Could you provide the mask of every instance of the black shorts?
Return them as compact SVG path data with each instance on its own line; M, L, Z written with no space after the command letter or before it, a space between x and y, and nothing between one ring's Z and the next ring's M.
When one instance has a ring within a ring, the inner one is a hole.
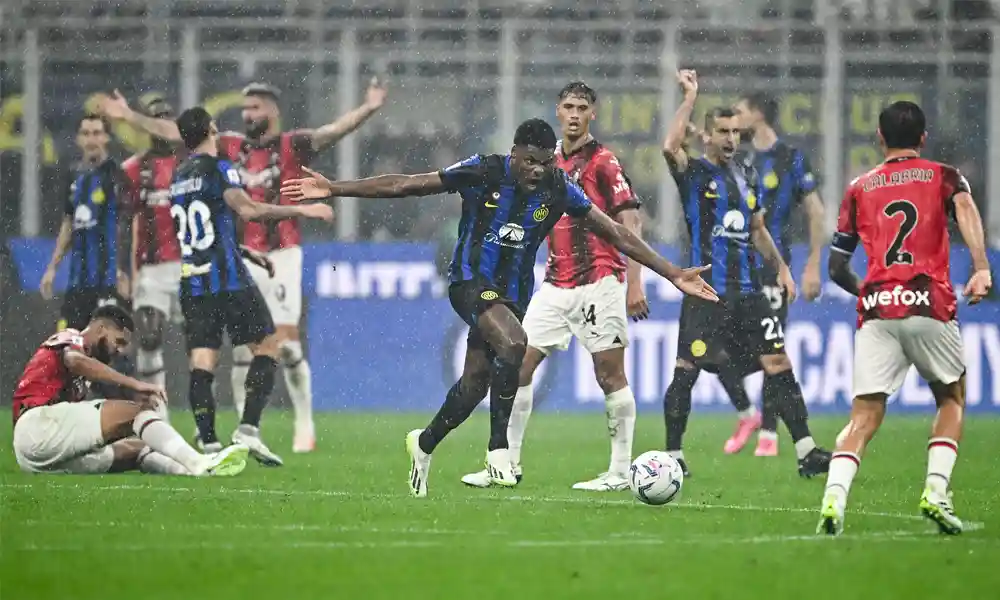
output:
M507 298L495 287L487 283L476 281L466 281L451 284L449 288L449 299L454 310L470 327L467 345L468 349L489 349L488 345L479 331L477 323L480 315L490 307L496 304L503 304L509 307L519 321L523 320L524 310L513 301Z
M129 308L127 302L117 294L117 290L102 288L67 289L60 312L60 320L57 329L69 328L82 330L89 324L93 312L100 306L111 304Z
M720 367L727 364L734 364L741 374L745 376L760 370L760 356L785 354L782 323L765 296L759 293L730 301L724 300L714 303L688 296L683 299L679 329L677 358L686 360L709 372L717 373Z
M783 327L787 326L788 308L788 301L787 294L783 288L779 285L777 271L773 270L770 266L765 265L761 272L760 279L762 287L762 291L765 297L778 317Z
M237 346L253 343L259 343L275 332L275 327L263 296L254 284L243 290L196 296L181 294L182 313L185 319L185 334L188 351L198 348L219 349L223 341L223 331L228 332L232 345Z

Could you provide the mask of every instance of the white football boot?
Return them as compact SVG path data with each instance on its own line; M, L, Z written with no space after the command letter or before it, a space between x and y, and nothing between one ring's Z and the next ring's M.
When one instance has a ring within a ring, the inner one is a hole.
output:
M275 467L283 465L283 460L276 454L271 451L261 440L258 428L247 424L240 424L237 429L232 435L232 442L235 444L242 444L248 448L251 456L257 460L261 465Z
M606 472L591 480L575 483L571 488L577 490L603 492L610 491L618 491L626 489L630 486L626 474Z
M490 484L504 487L513 487L517 485L518 479L513 469L513 465L510 459L510 454L508 448L501 448L487 452L485 464L488 477Z
M423 430L421 429L415 429L408 433L406 437L406 448L411 460L409 483L411 494L416 497L422 498L427 496L427 482L432 455L425 452L419 447L419 438Z

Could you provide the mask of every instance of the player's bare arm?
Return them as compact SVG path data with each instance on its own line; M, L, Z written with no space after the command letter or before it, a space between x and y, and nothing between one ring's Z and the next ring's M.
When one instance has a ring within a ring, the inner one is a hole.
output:
M823 204L818 193L813 191L803 199L809 225L809 254L801 278L803 297L810 301L816 299L821 294L821 284L820 269L822 248L825 242L826 235L824 222L825 218Z
M764 219L764 212L760 211L753 215L751 222L751 239L754 246L761 255L778 273L779 283L786 293L789 302L793 302L797 294L794 279L788 266L784 261L767 228Z
M134 110L129 106L126 98L116 89L110 96L103 94L97 95L97 113L113 120L123 121L154 136L172 142L180 143L181 139L179 131L174 120L150 117Z
M320 151L334 144L347 135L355 131L381 108L387 97L387 88L377 77L373 77L367 89L364 103L358 107L346 113L331 123L318 128L311 132L312 147L316 151Z
M53 254L42 278L40 289L41 295L47 300L53 298L53 286L56 270L64 257L70 246L72 238L72 225L70 217L64 216L60 227Z
M357 180L332 182L318 172L305 168L311 177L283 181L280 193L291 200L320 199L333 197L390 198L417 197L444 193L446 188L439 173L435 172L414 175L394 174L383 175Z
M647 318L649 314L649 308L642 282L642 264L633 259L629 259L626 274L627 289L626 294L627 315L635 320L642 320ZM616 220L640 239L642 236L642 220L640 210L632 208L621 211L616 215Z
M585 225L596 235L612 244L621 252L670 281L684 293L702 298L717 303L718 297L714 289L701 278L700 274L710 268L710 266L693 267L683 270L658 254L645 242L627 227L616 222L596 207L592 207L582 219Z
M127 388L143 396L148 396L166 402L166 396L165 391L159 387L122 374L101 362L78 351L72 350L66 350L63 354L63 362L67 370L73 375L85 378L89 381L96 381Z
M966 192L960 192L954 196L955 216L960 232L970 251L973 265L973 273L963 292L969 299L970 305L978 302L988 294L992 285L992 279L986 251L984 230L980 214L972 196Z
M852 268L850 262L853 254L834 249L830 254L828 261L828 275L833 282L851 295L858 296L862 285L862 279Z
M690 119L697 97L698 88L697 75L694 70L680 70L676 76L684 94L683 100L675 114L663 144L662 152L665 158L674 165L675 169L679 172L686 170L688 162L688 156L684 146L688 135Z
M333 213L332 208L324 204L311 204L290 206L278 205L256 202L241 188L227 188L223 195L228 206L234 210L240 218L246 221L254 221L277 220L302 217L319 219L329 222L333 220Z

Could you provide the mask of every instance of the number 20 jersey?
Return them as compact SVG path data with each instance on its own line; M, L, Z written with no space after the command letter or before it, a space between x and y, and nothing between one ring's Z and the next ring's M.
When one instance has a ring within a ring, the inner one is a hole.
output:
M858 326L870 319L899 319L911 316L924 316L947 322L956 318L956 298L950 276L950 251L948 221L954 210L953 197L960 192L969 192L968 183L954 167L917 157L903 157L889 160L851 182L842 201L832 250L852 255L860 240L868 260L867 271L858 299Z
M171 210L181 248L182 260L181 293L190 296L213 295L245 289L252 285L241 255L237 238L236 217L224 199L224 192L231 188L242 188L239 175L230 161L203 154L192 156L177 168L170 190Z

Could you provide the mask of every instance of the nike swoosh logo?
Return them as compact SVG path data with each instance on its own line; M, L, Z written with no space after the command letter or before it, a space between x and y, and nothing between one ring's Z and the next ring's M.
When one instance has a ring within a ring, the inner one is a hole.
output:
M711 199L715 199L719 198L719 195L714 193L708 192L705 195L705 197Z
M774 349L781 349L783 346L784 348L784 343L775 343L774 345Z
M498 206L497 204L493 204L488 201L485 203L485 207L488 208L498 208Z

